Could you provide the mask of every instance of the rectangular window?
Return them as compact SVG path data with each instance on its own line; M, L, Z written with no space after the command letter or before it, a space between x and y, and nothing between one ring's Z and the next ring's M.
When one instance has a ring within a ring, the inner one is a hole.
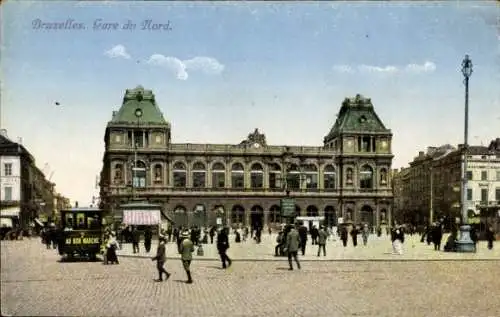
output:
M488 202L488 189L483 188L482 190L481 188L481 202L486 203Z
M497 170L496 173L496 180L499 181L500 181L500 170Z
M281 184L281 173L271 172L269 174L269 188L274 189L279 189L282 187Z
M335 189L335 173L325 173L324 176L324 188L327 189Z
M481 180L483 181L487 181L488 179L487 175L487 171L481 171Z
M11 201L12 199L12 187L4 187L4 197L5 201Z
M225 186L225 173L223 172L213 172L212 175L212 187L215 188L224 188Z
M206 177L205 176L205 172L193 172L193 187L196 188L204 188L205 186L205 181Z
M144 146L143 132L141 131L135 131L134 134L134 138L135 146L138 148L143 148Z
M132 131L128 131L127 140L128 146L131 147L133 146L133 135Z
M473 190L472 188L468 188L467 191L467 199L468 201L472 201L473 197Z
M251 175L251 188L262 188L263 186L263 173L252 172Z
M500 187L497 187L495 191L495 200L498 201L496 202L500 204Z
M318 187L318 176L316 173L312 173L310 174L306 174L306 188L309 189L317 189Z
M467 180L473 180L473 175L472 171L467 171L466 174L467 176Z
M232 182L232 188L241 189L242 189L245 187L244 180L245 182L244 173L234 172L233 172L231 176Z
M12 163L4 163L4 175L7 176L12 176Z
M298 173L291 172L288 174L287 181L287 188L291 190L295 190L300 189L300 174Z

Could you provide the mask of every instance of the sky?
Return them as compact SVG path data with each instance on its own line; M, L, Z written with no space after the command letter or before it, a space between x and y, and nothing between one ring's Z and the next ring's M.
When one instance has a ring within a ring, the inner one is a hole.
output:
M323 138L334 123L343 99L361 94L372 99L377 114L393 134L393 168L405 167L421 151L430 146L463 143L464 109L464 87L460 64L467 53L473 61L473 71L470 81L469 143L480 145L500 136L500 6L492 2L345 2L258 2L236 3L98 1L92 2L51 2L8 1L1 6L1 99L0 124L14 142L21 136L23 145L35 156L37 166L51 176L57 191L82 205L89 204L93 195L97 197L96 178L102 167L105 128L114 110L118 110L126 89L140 85L155 92L157 102L172 127L172 141L178 143L238 143L256 128L265 133L268 144L321 146Z

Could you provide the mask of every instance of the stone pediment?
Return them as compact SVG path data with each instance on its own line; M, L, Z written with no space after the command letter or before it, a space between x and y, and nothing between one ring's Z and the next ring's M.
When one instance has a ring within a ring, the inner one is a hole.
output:
M252 133L248 134L247 138L244 140L239 144L240 146L249 147L253 147L257 148L267 146L265 134L259 132L258 128L256 128Z

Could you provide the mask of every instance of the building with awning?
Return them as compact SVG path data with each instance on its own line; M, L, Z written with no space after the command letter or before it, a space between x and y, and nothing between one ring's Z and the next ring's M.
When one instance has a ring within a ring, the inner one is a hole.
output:
M5 207L0 209L0 227L14 227L14 223L15 224L19 221L20 207L16 206L12 207Z
M166 222L173 223L172 219L163 213L162 210L161 205L156 204L152 204L145 202L135 202L121 205L119 212L115 216L115 220L121 221L124 225L143 225L156 226L161 225Z

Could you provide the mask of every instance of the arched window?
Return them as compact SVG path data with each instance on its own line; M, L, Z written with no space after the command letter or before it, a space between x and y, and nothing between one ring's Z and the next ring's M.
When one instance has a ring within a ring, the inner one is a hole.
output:
M295 164L291 164L289 167L288 171L287 180L287 188L291 190L301 189L300 188L300 172L298 166Z
M137 161L136 163L136 167L134 167L132 171L133 179L133 186L137 188L142 188L146 187L146 167L145 163L141 161Z
M387 169L383 168L381 169L380 170L380 185L387 185Z
M325 222L324 222L327 227L331 227L336 226L337 222L337 219L334 207L332 206L326 206L324 211L325 215Z
M160 164L156 164L154 167L154 183L156 184L160 184L163 182L163 178L162 165Z
M206 168L204 164L200 162L195 162L193 165L192 175L193 179L192 178L193 184L193 188L205 188L206 186Z
M312 205L311 205L306 208L306 216L311 217L318 217L319 215L318 208L316 206Z
M324 188L328 190L335 189L336 187L336 171L333 165L326 165L324 169Z
M278 164L274 163L270 163L272 164L269 164L269 188L272 189L280 189L280 191L282 187L281 176L281 168Z
M244 224L244 213L245 211L243 207L239 205L235 205L232 209L231 214L231 224Z
M178 226L187 226L188 224L188 217L187 210L184 206L180 205L179 205L174 208L174 221L177 227Z
M231 174L232 188L235 188L242 189L245 187L244 178L244 168L242 164L237 162L232 165Z
M371 167L367 165L363 165L360 171L360 176L359 174L360 180L360 188L364 189L368 189L373 188L373 171Z
M124 181L123 176L123 165L120 163L116 163L114 169L114 175L113 182L116 184L123 184Z
M280 206L276 205L272 205L274 206L271 206L269 214L269 221L272 223L281 223L281 219Z
M251 188L263 188L263 168L261 164L259 163L253 163L251 167L251 173L250 171L251 177Z
M225 188L225 167L222 163L218 162L217 162L213 164L212 169L212 187L215 188Z
M174 188L185 188L187 183L186 173L186 165L182 162L176 162L173 167L173 184Z
M318 175L317 168L314 164L304 165L304 169L306 188L309 189L317 189L318 187Z

